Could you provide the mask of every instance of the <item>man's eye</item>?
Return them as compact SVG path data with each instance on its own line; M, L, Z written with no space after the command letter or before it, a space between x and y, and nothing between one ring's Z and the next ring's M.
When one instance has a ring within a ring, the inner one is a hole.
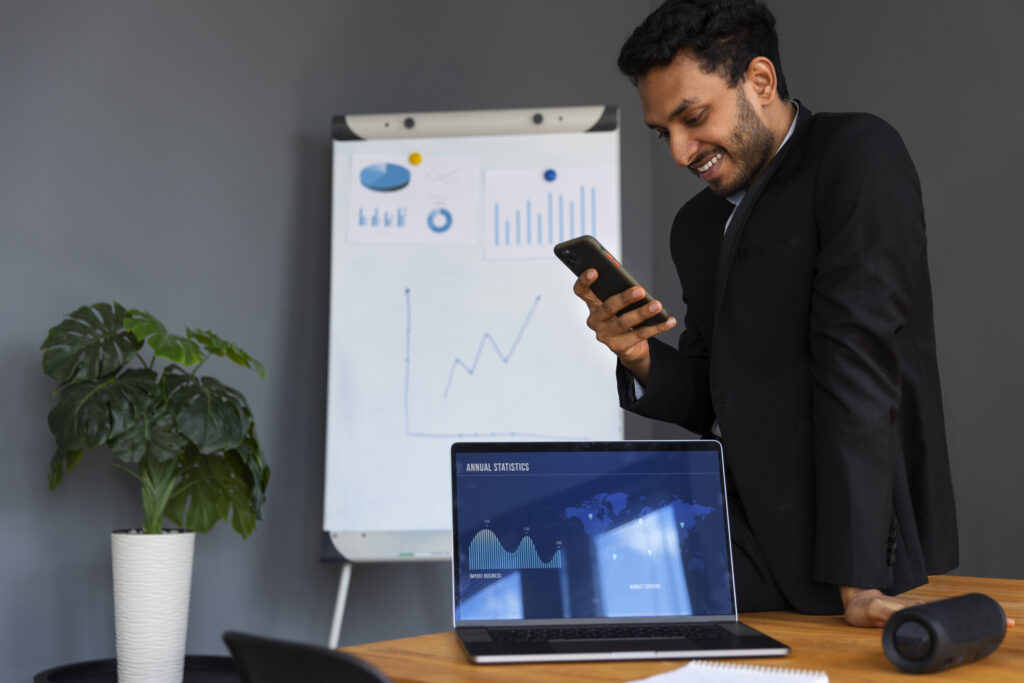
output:
M667 140L670 134L666 131L656 130L654 132L658 140Z
M703 111L702 111L685 120L688 125L694 125L698 123L703 117Z

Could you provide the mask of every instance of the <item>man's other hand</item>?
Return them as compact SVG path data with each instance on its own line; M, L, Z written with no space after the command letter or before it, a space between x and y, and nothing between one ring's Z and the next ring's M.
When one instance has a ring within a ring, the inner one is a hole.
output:
M870 589L842 586L839 591L845 610L844 616L849 625L864 627L883 627L894 612L902 608L922 604L922 601L896 596L889 596L876 589Z
M906 607L923 604L921 601L899 596L889 596L876 589L867 589L844 586L840 586L840 594L845 610L844 616L849 625L864 627L884 627L891 615L895 612ZM1007 622L1008 627L1015 627L1015 620L1008 617Z
M622 309L644 297L645 293L642 287L633 287L610 297L604 302L590 289L598 275L596 269L588 269L577 280L573 287L574 293L586 303L590 311L586 324L595 332L597 339L615 353L623 364L642 384L646 384L650 369L650 352L647 340L655 335L673 328L677 320L671 316L666 322L655 325L640 325L644 321L662 310L661 303L655 300L643 307L618 315Z

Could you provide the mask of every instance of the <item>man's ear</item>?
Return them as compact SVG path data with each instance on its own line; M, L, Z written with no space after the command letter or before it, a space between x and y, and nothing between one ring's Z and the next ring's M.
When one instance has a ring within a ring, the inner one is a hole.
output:
M765 107L777 98L777 76L773 63L765 57L757 57L749 62L745 75L746 80L750 85L752 90L751 94L755 101Z

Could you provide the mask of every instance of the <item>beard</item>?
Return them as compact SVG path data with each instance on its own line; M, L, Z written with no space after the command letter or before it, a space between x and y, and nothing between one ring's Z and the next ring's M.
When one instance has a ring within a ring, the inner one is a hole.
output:
M747 186L772 158L775 145L771 132L759 117L741 89L737 87L738 121L731 135L730 148L724 150L736 167L736 171L732 178L725 179L716 187L711 187L712 191L720 197L726 197Z

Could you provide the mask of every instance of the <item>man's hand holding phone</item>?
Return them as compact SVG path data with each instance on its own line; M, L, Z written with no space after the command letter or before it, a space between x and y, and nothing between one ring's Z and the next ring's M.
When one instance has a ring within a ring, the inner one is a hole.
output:
M574 293L586 303L590 311L587 324L596 334L597 338L616 354L624 365L642 384L646 384L650 368L650 352L648 339L675 326L676 320L665 313L661 303L648 296L644 289L593 236L583 235L554 246L555 255L578 276L574 286Z
M647 340L656 335L673 328L677 323L673 316L656 324L642 324L663 311L660 301L652 300L637 309L621 312L626 308L644 299L646 295L643 287L636 285L602 300L591 288L599 277L597 269L591 268L583 272L575 282L573 290L587 305L590 311L586 324L595 332L597 339L617 355L622 363L642 384L646 384L650 369L650 350Z

